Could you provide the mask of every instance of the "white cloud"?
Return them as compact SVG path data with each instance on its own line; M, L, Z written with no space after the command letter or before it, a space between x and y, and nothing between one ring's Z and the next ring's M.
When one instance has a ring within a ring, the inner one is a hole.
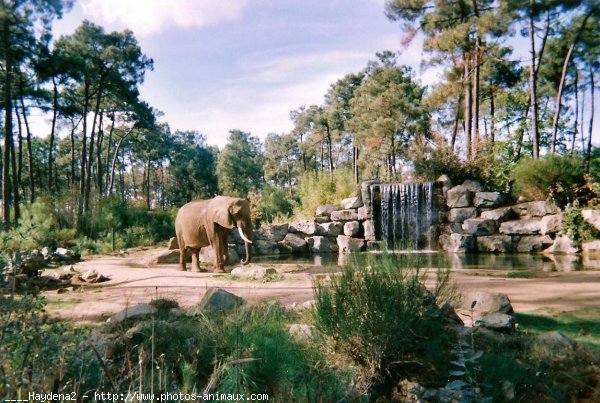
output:
M114 0L82 0L80 3L84 18L97 22L130 29L139 37L147 36L161 32L165 27L198 28L216 24L225 21L234 21L240 19L248 0Z

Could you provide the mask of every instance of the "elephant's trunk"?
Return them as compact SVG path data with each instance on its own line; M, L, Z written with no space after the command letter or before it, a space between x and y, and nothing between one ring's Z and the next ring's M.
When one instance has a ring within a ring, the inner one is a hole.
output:
M245 246L246 258L241 260L241 264L244 265L248 265L246 264L250 263L251 257L251 245L249 242L245 242Z

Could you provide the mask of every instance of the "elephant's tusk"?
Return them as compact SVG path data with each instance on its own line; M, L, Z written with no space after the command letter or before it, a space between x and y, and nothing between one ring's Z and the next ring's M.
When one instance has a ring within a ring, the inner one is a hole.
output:
M253 242L246 237L243 232L241 228L239 227L238 226L238 230L241 237L244 241L249 243L252 244Z

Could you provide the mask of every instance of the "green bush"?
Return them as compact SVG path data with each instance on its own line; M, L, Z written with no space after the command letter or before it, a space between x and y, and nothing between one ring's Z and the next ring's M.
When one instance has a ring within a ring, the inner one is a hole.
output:
M576 201L574 206L568 205L564 211L562 218L562 223L563 229L562 231L568 234L576 245L580 245L584 242L596 239L600 239L600 231L586 221L583 217L577 201Z
M299 218L305 218L314 217L315 211L318 206L325 204L337 204L343 199L349 197L354 196L358 190L353 181L352 173L348 170L343 169L339 169L334 171L332 179L328 172L307 172L301 177L297 188L297 192L299 199L299 204L294 211L295 215Z
M450 348L453 336L446 330L444 321L440 320L437 303L450 298L452 289L448 281L448 271L438 271L436 290L432 293L425 288L426 273L408 267L415 267L411 256L384 254L380 256L368 256L345 267L340 275L332 276L330 285L316 283L315 323L318 329L333 340L338 351L350 357L354 363L363 369L363 381L369 393L375 396L388 395L401 378L434 373L447 366L450 360Z
M288 221L293 212L293 201L287 193L283 190L270 185L265 185L260 192L250 192L249 197L251 204L251 209L255 226L259 227L262 222L271 223L281 221Z
M550 156L537 159L529 158L522 158L511 172L511 177L514 182L513 192L516 197L522 196L530 200L550 200L556 203L559 207L564 208L567 204L577 202L581 205L585 205L594 195L587 185L584 160L580 156L574 155L565 155L563 156Z

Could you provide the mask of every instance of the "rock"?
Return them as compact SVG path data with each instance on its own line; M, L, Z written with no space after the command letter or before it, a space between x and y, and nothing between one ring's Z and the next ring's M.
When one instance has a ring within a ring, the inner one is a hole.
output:
M502 207L496 209L485 211L481 213L481 218L486 219L496 220L499 224L506 221L512 220L518 218L518 214L514 211L512 207Z
M501 206L505 204L509 201L509 197L505 194L498 192L476 192L474 198L473 203L475 207L480 207L484 208L491 207L496 207Z
M444 322L448 324L457 324L463 326L464 324L463 320L459 317L455 310L450 303L446 302L439 307L439 313Z
M476 244L475 239L473 235L465 234L454 233L449 235L441 235L438 240L439 243L442 249L448 252L457 253L469 253L476 252Z
M478 212L476 208L472 207L468 207L464 208L454 208L450 209L448 216L448 221L451 222L462 223L468 219L477 217Z
M275 242L279 242L283 240L288 232L289 224L263 224L260 229L256 233L256 238L270 241Z
M312 334L314 327L310 325L304 324L291 324L289 330L289 335L293 338L301 340L309 340L312 338Z
M50 251L48 247L43 247L41 251L41 254L45 257L43 258L47 259L52 256L51 255Z
M357 211L358 213L358 220L360 221L364 221L372 218L371 211L371 209L370 208L366 206L361 206L363 207L359 207Z
M376 241L375 226L374 221L372 220L367 220L363 222L363 226L364 238L367 241Z
M376 180L366 180L368 181L363 181L361 184L361 198L365 206L370 207L371 207L371 186L378 183L378 181Z
M338 210L336 206L332 204L325 204L327 205L322 205L317 207L315 212L315 216L318 217L329 217L332 211Z
M271 268L267 268L254 265L249 267L246 266L242 267L237 267L232 270L230 274L235 276L252 279L263 279L267 276L272 275L277 273L275 269Z
M103 275L92 269L79 276L79 280L83 281L84 282L93 284L103 282L110 281L110 278Z
M178 264L180 259L180 253L178 249L167 249L150 254L144 259L144 263L149 267L162 264ZM187 249L186 254L186 262L191 262L191 251Z
M516 246L516 252L523 253L540 252L549 246L553 244L554 241L548 236L543 236L523 236L517 241Z
M548 331L536 335L537 341L552 347L558 347L562 348L571 349L575 347L576 342L572 339L561 332L557 331Z
M349 197L351 198L346 198L342 200L340 204L341 204L342 208L347 210L350 209L358 209L358 208L363 206L364 205L362 201L359 197Z
M473 197L474 193L463 186L459 185L452 188L447 191L446 200L447 206L450 208L472 207Z
M145 327L145 323L137 323L132 327L128 329L125 333L124 338L132 341L135 343L137 343L143 340L144 336L144 332L143 331Z
M345 223L343 229L344 235L352 237L357 236L360 230L360 225L358 221L351 221Z
M221 288L210 287L206 292L201 301L196 305L187 310L186 314L189 316L196 316L204 314L212 314L225 312L229 312L247 303L244 299Z
M484 316L479 320L475 321L475 325L489 329L499 331L514 331L516 326L516 319L514 316L503 313L497 312L493 312L495 313L490 313Z
M277 242L269 240L257 239L254 242L254 249L257 255L279 255L280 251Z
M324 236L335 237L341 233L344 227L343 223L339 222L329 222L327 223L319 224L318 227L317 233L320 235Z
M483 186L479 181L475 180L465 180L462 184L463 187L469 190L474 193L483 191Z
M215 255L212 246L203 247L200 251L199 256L199 261L206 264L213 265L215 260ZM235 248L235 246L228 246L228 257L227 264L235 264L240 261L240 257ZM253 243L257 244L258 240ZM179 260L176 261L179 262Z
M305 239L308 244L310 252L317 253L333 253L338 251L338 247L337 244L331 242L329 238L322 236L312 236L314 237L309 237Z
M358 220L358 214L356 209L348 209L344 210L341 210L332 212L331 215L331 220L334 221L354 221Z
M154 314L158 311L156 308L149 304L141 303L130 307L128 307L110 317L106 322L113 323L118 323L123 321L127 319L131 319Z
M495 313L510 314L514 312L508 296L503 293L495 293L480 291L463 294L460 304L457 308L456 311L466 324L471 326L479 320L483 319L486 315Z
M560 209L553 204L547 201L531 201L533 202L528 202L516 204L513 208L520 216L541 217L547 215L560 214Z
M168 250L179 250L179 248L178 241L176 237L173 237L169 239L167 247Z
M558 235L555 239L553 244L549 247L543 251L544 253L565 254L574 254L579 252L579 249L568 235Z
M357 252L361 250L364 246L364 240L357 238L353 238L349 236L339 235L337 238L337 244L340 253Z
M539 234L541 230L541 219L525 219L523 220L519 220L507 221L501 224L500 227L499 232L503 234L513 235L514 234L532 235Z
M296 233L298 232L304 234L309 235L313 235L317 234L317 223L313 220L302 220L291 224L289 227L289 232Z
M598 230L600 230L600 210L584 209L580 211L582 215L584 219L584 220L593 226Z
M303 253L308 251L308 244L305 239L295 234L288 233L285 237L279 244L279 248L290 253Z
M65 258L69 258L74 256L75 255L74 252L68 249L64 248L57 248L54 253L54 254Z
M541 227L540 232L542 235L546 235L553 234L561 232L562 228L562 214L556 214L552 215L548 215L541 218Z
M512 237L507 235L492 235L490 236L477 236L476 243L477 241L477 248L479 252L502 253L509 253L514 251Z
M491 235L495 233L497 228L497 224L495 220L490 220L478 218L472 218L464 221L462 225L462 230L468 234L473 234L478 236L482 236Z
M315 217L314 219L315 223L320 224L330 222L330 217L328 216L324 216L320 217ZM293 232L295 231L291 231L289 232Z
M582 244L582 252L587 255L599 255L600 253L600 240L596 240L592 241L586 242Z
M440 234L450 235L454 233L462 233L462 224L460 223L456 223L452 222L454 223L445 224L440 226L439 229Z

